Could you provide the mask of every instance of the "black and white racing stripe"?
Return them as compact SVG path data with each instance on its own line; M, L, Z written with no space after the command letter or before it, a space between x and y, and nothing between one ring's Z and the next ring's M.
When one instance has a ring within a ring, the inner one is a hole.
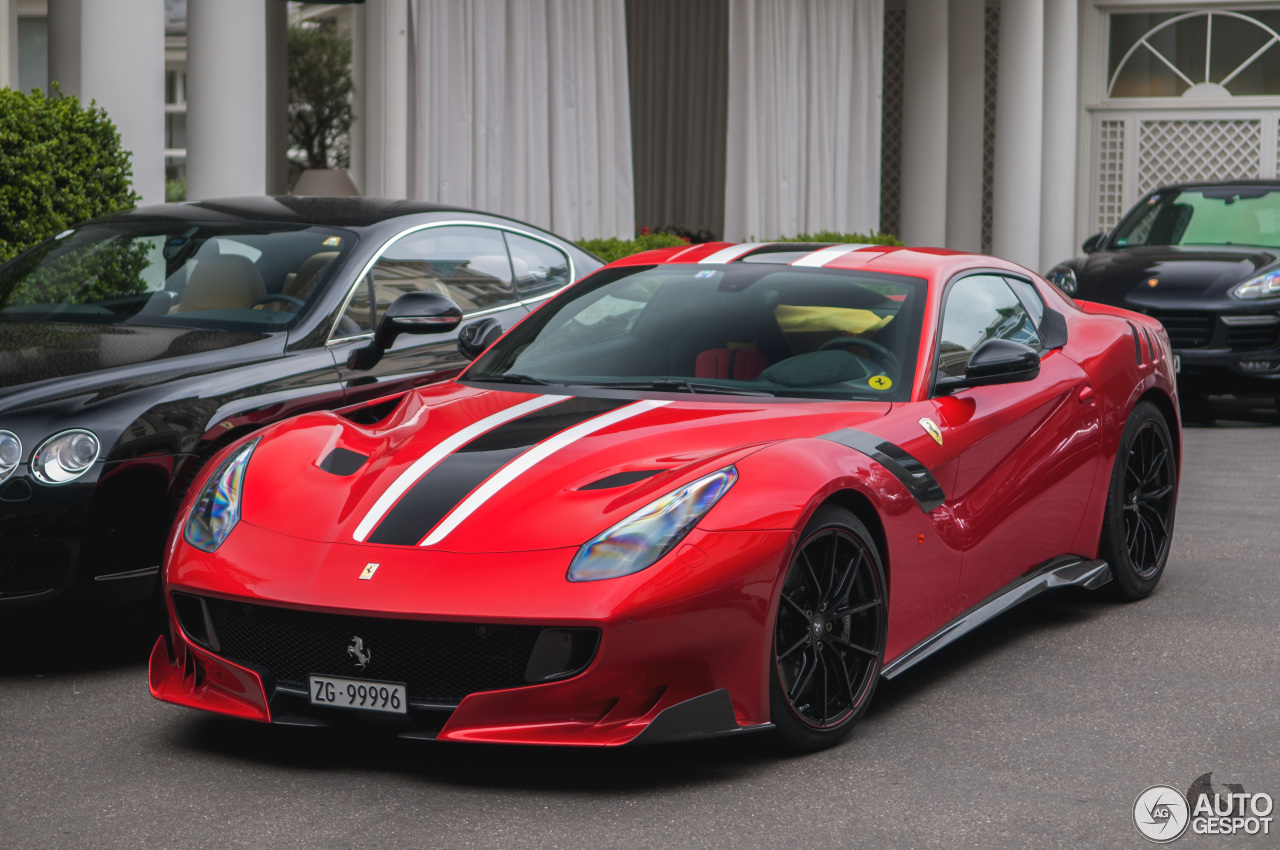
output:
M670 402L545 396L477 422L435 447L396 480L357 528L355 539L386 545L433 545L441 541L466 518L519 475L563 447L600 429Z

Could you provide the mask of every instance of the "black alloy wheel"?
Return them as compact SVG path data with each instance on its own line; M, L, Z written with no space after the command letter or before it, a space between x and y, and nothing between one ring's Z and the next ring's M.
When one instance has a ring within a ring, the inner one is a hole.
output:
M771 714L782 740L793 749L813 750L834 744L846 736L871 699L882 665L887 625L887 600L882 566L873 540L863 524L847 510L829 505L819 509L802 534L782 586L775 623L771 677Z
M1152 403L1144 402L1135 407L1121 440L1108 496L1101 543L1101 556L1110 564L1117 590L1122 598L1137 599L1147 596L1158 582L1168 559L1176 509L1177 467L1174 445L1164 417Z

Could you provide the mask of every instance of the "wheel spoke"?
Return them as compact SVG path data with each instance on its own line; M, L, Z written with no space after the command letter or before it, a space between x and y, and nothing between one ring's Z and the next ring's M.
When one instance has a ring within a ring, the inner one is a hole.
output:
M835 610L833 615L840 617L857 614L877 607L882 604L882 600L877 598L853 605L847 605Z
M1160 452L1155 458L1143 478L1142 483L1144 486L1154 481L1156 477L1163 468L1164 461L1169 451L1166 449Z
M1168 532L1164 519L1159 511L1155 507L1148 503L1140 502L1139 507L1145 511L1149 517L1155 520L1163 537L1168 537Z
M830 640L839 645L866 655L872 658L876 658L877 654L874 650L855 644L844 638L839 636L832 636Z
M821 592L816 573L809 559L806 547L801 553L806 571L809 577L811 584L809 596L813 601L813 607L816 609L821 600Z
M813 677L814 669L816 665L816 652L811 649L801 655L803 664L788 695L791 702L795 704L800 695Z
M787 595L784 592L781 597L783 601L789 604L793 609L797 613L807 621L808 619L808 615L802 606L796 602Z
M1170 494L1173 489L1172 485L1166 485L1157 489L1145 493L1141 497L1149 501L1156 501L1164 498Z
M822 670L822 709L821 707L822 724L826 726L829 716L829 677L830 679L829 665L820 647L817 653Z
M797 640L793 645L783 652L778 655L778 660L780 661L785 659L791 655L794 651L804 645L808 639L807 633Z

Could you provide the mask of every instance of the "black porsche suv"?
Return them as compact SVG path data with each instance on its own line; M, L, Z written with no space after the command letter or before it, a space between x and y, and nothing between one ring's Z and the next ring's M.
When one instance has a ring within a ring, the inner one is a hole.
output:
M1196 418L1211 416L1205 403L1209 394L1271 397L1280 405L1280 181L1233 181L1156 187L1140 199L1111 232L1095 234L1082 245L1085 254L1057 265L1045 275L1071 297L1123 307L1157 317L1167 330L1174 349L1184 412Z

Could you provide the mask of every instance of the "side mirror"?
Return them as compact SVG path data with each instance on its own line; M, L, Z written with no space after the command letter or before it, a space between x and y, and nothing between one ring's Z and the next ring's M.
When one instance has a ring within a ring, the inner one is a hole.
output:
M944 395L962 389L979 386L1015 383L1033 380L1040 373L1040 358L1038 353L1029 346L1009 340L996 338L988 340L980 345L970 358L963 377L942 377L936 383L937 394Z
M348 359L347 367L358 370L369 369L378 363L385 352L401 333L416 334L431 334L451 331L459 325L463 317L461 309L450 299L435 292L409 292L398 297L386 310L376 329L371 344L352 352Z
M1106 241L1107 235L1105 232L1094 234L1082 243L1082 250L1086 253L1093 253L1100 249Z
M459 334L457 344L459 353L468 360L473 360L502 336L504 332L502 325L496 318L490 317L472 323L462 328Z

